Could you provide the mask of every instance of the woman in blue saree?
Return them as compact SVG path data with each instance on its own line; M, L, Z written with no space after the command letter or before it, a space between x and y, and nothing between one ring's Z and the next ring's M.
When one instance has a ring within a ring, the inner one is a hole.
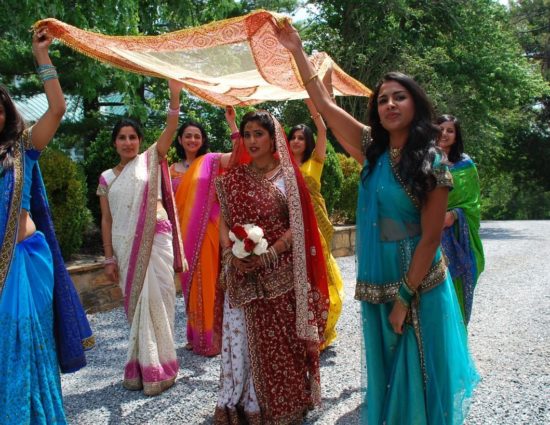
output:
M479 235L480 219L480 188L478 172L475 164L469 156L464 153L464 144L459 120L451 115L441 115L436 121L442 131L438 140L438 145L447 156L454 184L454 189L449 195L442 240L442 248L449 262L449 269L464 319L467 325L470 319L473 301L473 294L479 276L484 269L485 261L482 243Z
M84 350L93 346L93 337L77 294L65 267L55 236L43 183L37 161L40 153L54 136L65 110L65 103L55 68L51 63L48 52L51 39L46 30L38 28L33 37L33 50L38 66L38 73L43 82L49 108L33 127L25 130L23 121L6 89L0 85L0 188L2 195L0 202L0 235L2 243L0 257L0 375L0 423L66 424L63 407L59 372L74 372L85 365Z
M362 330L367 381L361 419L364 424L459 424L464 421L472 392L479 379L467 347L466 333L456 296L441 253L440 242L449 190L452 186L452 179L434 144L440 130L432 122L432 108L426 94L414 80L400 73L389 73L378 84L369 102L369 126L363 125L334 103L305 55L298 32L288 24L279 31L279 40L293 55L309 95L337 138L353 157L363 164L359 188L357 215L357 282L355 296L361 303Z

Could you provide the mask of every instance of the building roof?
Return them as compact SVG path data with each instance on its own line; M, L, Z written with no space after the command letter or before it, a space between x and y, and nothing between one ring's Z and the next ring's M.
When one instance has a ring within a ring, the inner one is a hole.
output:
M14 101L18 110L27 122L36 122L45 112L48 108L48 104L46 95L42 93L31 97L19 99ZM111 104L121 103L121 105L100 106L100 111L102 114L124 116L127 112L127 108L123 105L123 97L120 93L102 97L99 101ZM80 121L83 117L83 109L81 103L81 98L76 96L65 95L67 109L62 121L71 122L75 122Z

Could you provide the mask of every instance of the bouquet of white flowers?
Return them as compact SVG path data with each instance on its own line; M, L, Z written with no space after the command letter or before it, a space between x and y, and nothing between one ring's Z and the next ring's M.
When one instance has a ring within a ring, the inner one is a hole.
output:
M242 259L252 254L259 255L266 253L268 249L268 243L264 236L263 230L259 227L253 224L235 224L229 232L229 237L233 244L232 247L232 253L237 257Z

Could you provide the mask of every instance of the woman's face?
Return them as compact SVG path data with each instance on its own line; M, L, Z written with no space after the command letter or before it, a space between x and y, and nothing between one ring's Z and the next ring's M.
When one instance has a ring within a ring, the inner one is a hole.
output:
M274 141L269 134L268 130L261 126L258 121L248 121L244 127L244 143L247 150L253 161L266 159L271 156L272 156L273 152Z
M293 133L292 137L289 141L292 154L301 158L305 152L306 144L305 136L303 130L297 130Z
M139 152L140 140L138 135L135 129L131 126L123 126L119 131L116 138L115 142L115 146L116 150L120 157L122 163L126 163L131 160L137 156Z
M447 121L438 125L441 131L438 141L438 146L445 151L448 152L453 144L455 143L456 139L456 129L454 123L450 121Z
M178 139L180 144L186 152L187 157L189 157L189 154L196 154L203 144L202 134L199 128L195 126L187 126L183 131L182 135Z
M6 112L3 103L0 102L0 132L1 134L5 126L6 118Z
M409 91L399 83L395 81L386 81L381 87L378 96L378 112L381 124L390 134L397 133L409 130L415 115L415 107L413 98Z

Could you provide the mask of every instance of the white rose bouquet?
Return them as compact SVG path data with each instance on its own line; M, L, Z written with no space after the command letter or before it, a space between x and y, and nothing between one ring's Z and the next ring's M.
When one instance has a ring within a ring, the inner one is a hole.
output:
M260 256L268 251L268 243L264 236L263 230L259 227L253 224L235 224L229 232L229 238L232 242L232 254L241 259L253 254Z

